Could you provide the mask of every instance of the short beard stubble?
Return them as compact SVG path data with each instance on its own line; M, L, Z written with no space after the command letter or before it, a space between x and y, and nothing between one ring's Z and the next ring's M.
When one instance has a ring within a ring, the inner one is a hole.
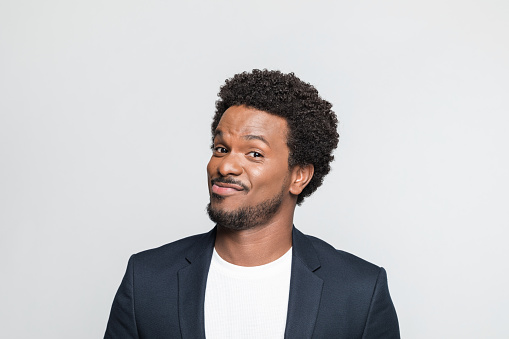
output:
M233 211L224 211L216 208L212 208L210 202L207 206L207 211L210 219L218 225L218 226L237 231L251 229L268 222L278 211L283 201L283 189L279 194L272 198L264 201L254 206L243 207ZM219 200L224 199L223 197L213 194L210 198Z

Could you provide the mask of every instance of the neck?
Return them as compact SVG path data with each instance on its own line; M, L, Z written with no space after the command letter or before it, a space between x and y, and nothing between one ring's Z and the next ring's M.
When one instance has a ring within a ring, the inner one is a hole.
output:
M283 255L291 248L292 242L293 212L290 217L285 218L280 216L275 218L268 223L264 225L257 226L252 229L237 231L218 226L215 244L216 251L223 259L233 264L241 266L257 266L269 263L279 258Z

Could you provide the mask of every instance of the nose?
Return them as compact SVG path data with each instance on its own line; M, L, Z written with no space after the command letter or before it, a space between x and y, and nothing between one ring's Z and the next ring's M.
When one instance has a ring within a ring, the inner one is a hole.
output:
M243 173L243 169L241 164L241 160L239 155L234 153L228 153L221 158L217 168L219 174L224 177L231 175L237 176Z

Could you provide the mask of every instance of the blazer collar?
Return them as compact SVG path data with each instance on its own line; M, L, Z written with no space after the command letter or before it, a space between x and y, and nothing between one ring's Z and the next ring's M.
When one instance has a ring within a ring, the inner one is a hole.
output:
M285 334L285 338L293 338L300 337L311 338L318 312L323 284L322 280L313 273L320 268L320 262L311 241L293 226L292 237L292 263L289 301ZM189 265L179 270L178 274L179 288L179 318L182 338L205 338L204 317L204 307L206 283L216 236L216 227L202 236L189 251L186 256Z
M204 307L206 283L215 241L216 231L214 227L210 232L203 234L186 255L186 259L189 264L178 271L179 291L179 319L182 338L205 338L204 317Z
M287 319L285 333L285 338L311 338L314 330L321 298L323 284L323 280L313 273L320 268L320 262L311 241L303 234L294 227L292 233L293 249L292 264L290 286L289 304L287 314Z

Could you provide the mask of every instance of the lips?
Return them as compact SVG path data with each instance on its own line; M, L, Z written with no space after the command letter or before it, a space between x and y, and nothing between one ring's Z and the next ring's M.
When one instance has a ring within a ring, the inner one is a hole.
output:
M230 195L238 193L238 192L247 191L247 188L241 183L236 181L219 178L211 179L211 192L220 195Z

